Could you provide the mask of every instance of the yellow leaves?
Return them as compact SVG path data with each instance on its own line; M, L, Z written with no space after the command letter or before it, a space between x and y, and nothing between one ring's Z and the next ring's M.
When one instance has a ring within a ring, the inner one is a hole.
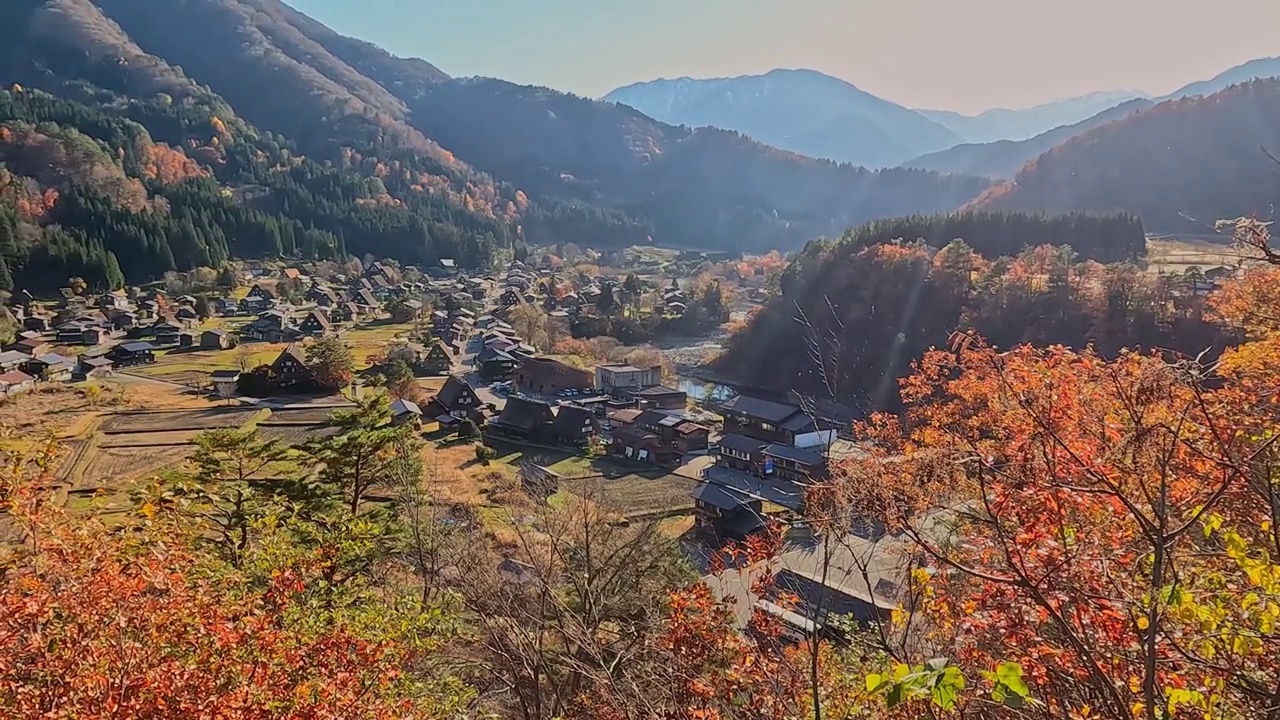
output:
M1148 629L1150 625L1149 617L1145 616L1140 616L1137 620L1136 625L1140 631L1144 631Z

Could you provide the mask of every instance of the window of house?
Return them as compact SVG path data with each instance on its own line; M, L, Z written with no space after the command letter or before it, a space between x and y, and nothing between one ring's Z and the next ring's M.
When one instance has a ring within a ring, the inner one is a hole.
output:
M777 430L777 427L769 423L765 422L761 422L759 425L761 430L768 432L773 432Z

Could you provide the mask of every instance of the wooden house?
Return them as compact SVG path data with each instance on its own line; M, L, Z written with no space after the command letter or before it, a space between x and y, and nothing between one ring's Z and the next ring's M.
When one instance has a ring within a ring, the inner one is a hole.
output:
M589 443L591 439L598 431L598 422L593 412L589 409L580 405L566 403L558 407L552 427L553 436L558 443L575 446L583 446Z
M124 367L154 363L155 361L154 353L156 349L150 342L129 342L118 345L105 356L114 361L116 367Z
M535 357L526 360L516 369L514 383L522 390L529 393L554 394L566 389L592 388L593 384L592 373L553 358Z
M212 329L201 332L199 345L202 350L224 350L236 346L236 340L234 335L226 330L218 329Z
M315 373L308 365L304 355L297 346L292 344L285 348L272 364L271 368L279 387L286 390L307 391L314 389L318 385Z
M514 356L502 350L490 347L486 347L476 355L475 361L479 368L481 376L487 380L507 380L512 377L519 362Z
M549 403L522 397L510 397L501 413L488 425L492 431L518 439L535 442L549 442L555 439L551 428L556 418Z
M420 427L423 417L423 412L417 404L411 401L403 399L397 399L391 405L391 421L394 426L400 426L409 425L416 428Z
M21 367L21 371L42 381L49 382L63 382L70 381L77 363L72 359L53 353L49 353L27 360Z
M32 390L35 385L35 378L21 371L13 370L0 374L0 398L9 398L18 396Z
M482 405L474 390L468 382L456 375L450 375L434 398L423 406L423 415L430 419L439 419L446 415L459 420L469 418L478 423L482 418Z
M332 333L332 326L328 318L318 309L310 312L298 325L298 330L304 335L312 337L324 337Z
M454 353L446 343L437 338L423 352L420 363L426 372L433 375L446 375L452 372L454 361Z

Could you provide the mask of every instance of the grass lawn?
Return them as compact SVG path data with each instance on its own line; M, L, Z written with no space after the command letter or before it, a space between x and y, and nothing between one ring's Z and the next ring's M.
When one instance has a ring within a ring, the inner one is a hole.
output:
M207 373L221 369L234 369L238 367L239 348L227 350L202 350L192 351L175 349L157 352L156 363L129 368L128 372L151 377L173 375L184 373ZM248 348L252 366L271 363L287 345L281 344L257 343L248 343L242 347Z
M384 353L388 345L398 338L407 339L415 326L411 323L379 323L368 325L360 325L340 335L344 341L352 350L358 370L368 367L370 358Z

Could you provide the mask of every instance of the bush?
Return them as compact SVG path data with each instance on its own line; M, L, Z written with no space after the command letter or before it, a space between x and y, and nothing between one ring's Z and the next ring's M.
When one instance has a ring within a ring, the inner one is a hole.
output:
M459 437L466 438L475 437L478 433L478 429L474 421L468 418L460 424L458 432Z
M498 452L494 449L481 443L477 443L474 447L475 456L477 461L483 465L488 466L492 460L496 459Z

